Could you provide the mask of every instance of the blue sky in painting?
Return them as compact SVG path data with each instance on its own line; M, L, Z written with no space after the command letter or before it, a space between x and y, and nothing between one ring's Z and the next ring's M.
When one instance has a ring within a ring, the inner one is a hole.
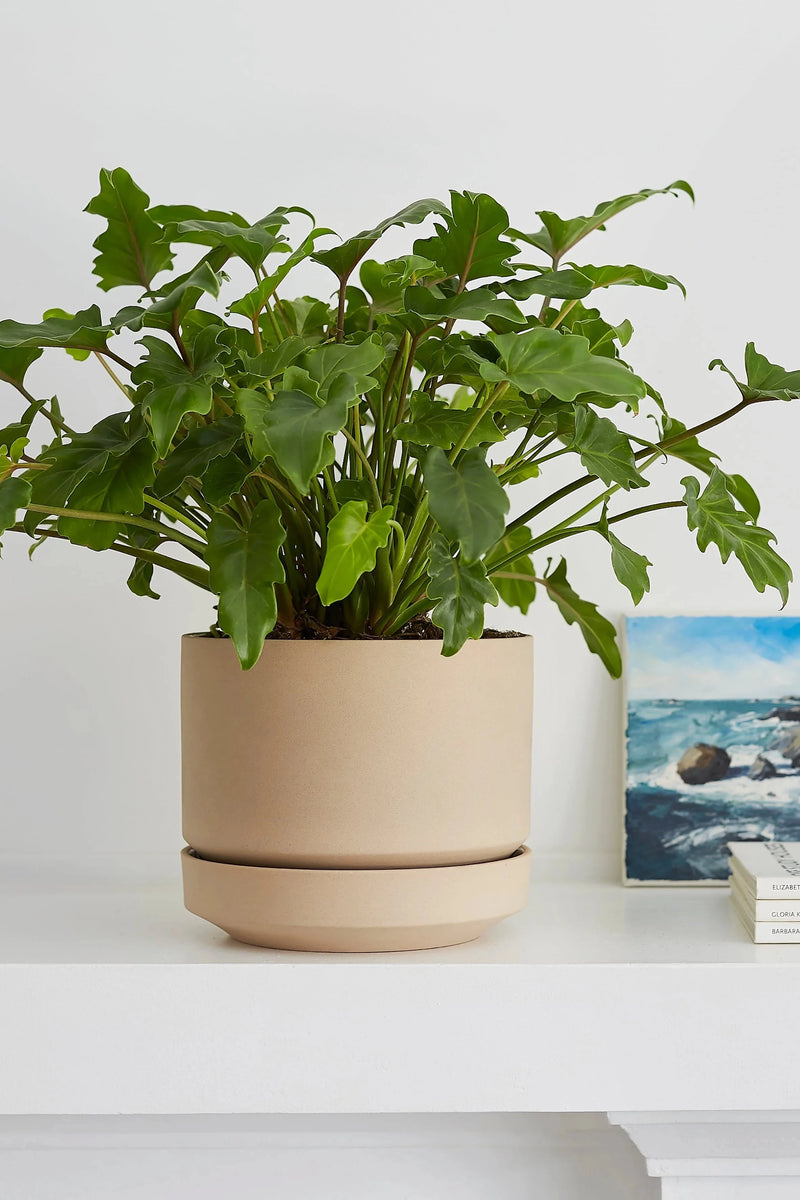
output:
M628 696L632 699L659 698L699 699L734 698L777 698L784 695L800 696L800 617L766 617L631 617L626 622Z

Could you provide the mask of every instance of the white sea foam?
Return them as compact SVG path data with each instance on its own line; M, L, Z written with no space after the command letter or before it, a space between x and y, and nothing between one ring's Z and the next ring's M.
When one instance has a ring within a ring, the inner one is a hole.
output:
M746 773L732 774L721 780L699 785L686 784L678 774L675 763L663 764L651 771L630 774L629 786L645 786L667 790L693 800L720 800L752 804L767 803L771 805L796 805L800 799L800 773L794 771L774 754L771 759L780 773L775 777L759 781L750 779ZM729 748L732 769L748 769L758 754L763 752L761 746L748 744Z

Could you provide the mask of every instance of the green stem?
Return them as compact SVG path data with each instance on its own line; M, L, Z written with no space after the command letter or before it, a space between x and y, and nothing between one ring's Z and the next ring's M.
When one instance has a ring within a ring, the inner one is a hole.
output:
M145 493L145 499L146 503L162 512L167 516L174 520L183 524L204 539L206 531L199 525L189 518L161 500Z
M492 566L488 573L492 577L523 555L530 554L549 545L586 532L602 532L603 522L594 522L580 526L574 526L567 528L559 526L537 538L532 538L530 542L518 548ZM628 510L607 519L606 524L610 525L651 512L685 506L685 500L658 502Z
M415 617L427 611L431 608L431 600L425 595L414 604L405 608L387 625L381 626L381 637L392 637L396 633L405 625Z
M150 530L171 541L178 542L200 557L204 557L205 543L183 534L176 530L169 530L162 524L127 514L103 513L33 504L28 504L27 510L47 515L130 525Z
M508 381L495 385L486 402L477 412L473 420L460 440L453 448L449 456L449 462L453 462L464 447L482 419L509 387Z
M329 499L335 514L340 511L340 506L336 496L333 478L330 467L323 468L323 477L325 481Z
M103 349L96 352L110 358L129 372L134 370L134 365L129 363L124 359L119 356L113 351L106 347Z
M551 324L551 328L555 329L565 318L578 302L577 298L570 301L565 305Z
M129 401L131 401L131 397L129 389L125 386L104 358L99 352L94 351L94 356L119 389L120 389Z
M378 509L383 508L383 501L376 477L368 458L362 447L358 443L348 430L344 429L342 432L362 464L365 470L366 476L369 483Z
M9 380L13 385L27 401L28 403L37 407L38 412L42 415L50 422L54 429L58 429L63 433L72 438L78 436L76 432L67 425L58 414L53 413L47 406L45 402L37 400L23 385Z

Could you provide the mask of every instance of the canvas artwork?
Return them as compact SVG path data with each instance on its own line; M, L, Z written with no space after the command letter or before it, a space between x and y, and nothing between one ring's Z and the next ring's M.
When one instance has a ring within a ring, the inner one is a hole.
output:
M726 843L731 840L800 841L800 617L683 617L631 617L626 623L627 663L627 754L625 832L625 876L628 883L677 884L726 881L728 873Z

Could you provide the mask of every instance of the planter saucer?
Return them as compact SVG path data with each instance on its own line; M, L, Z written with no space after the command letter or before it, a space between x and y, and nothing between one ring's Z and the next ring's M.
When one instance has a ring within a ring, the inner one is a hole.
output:
M204 859L187 847L182 851L185 908L222 929L236 940L268 948L326 952L397 951L434 948L473 940L499 921L523 908L527 900L531 853L525 845L508 858L476 864L439 867L338 870L245 866Z

